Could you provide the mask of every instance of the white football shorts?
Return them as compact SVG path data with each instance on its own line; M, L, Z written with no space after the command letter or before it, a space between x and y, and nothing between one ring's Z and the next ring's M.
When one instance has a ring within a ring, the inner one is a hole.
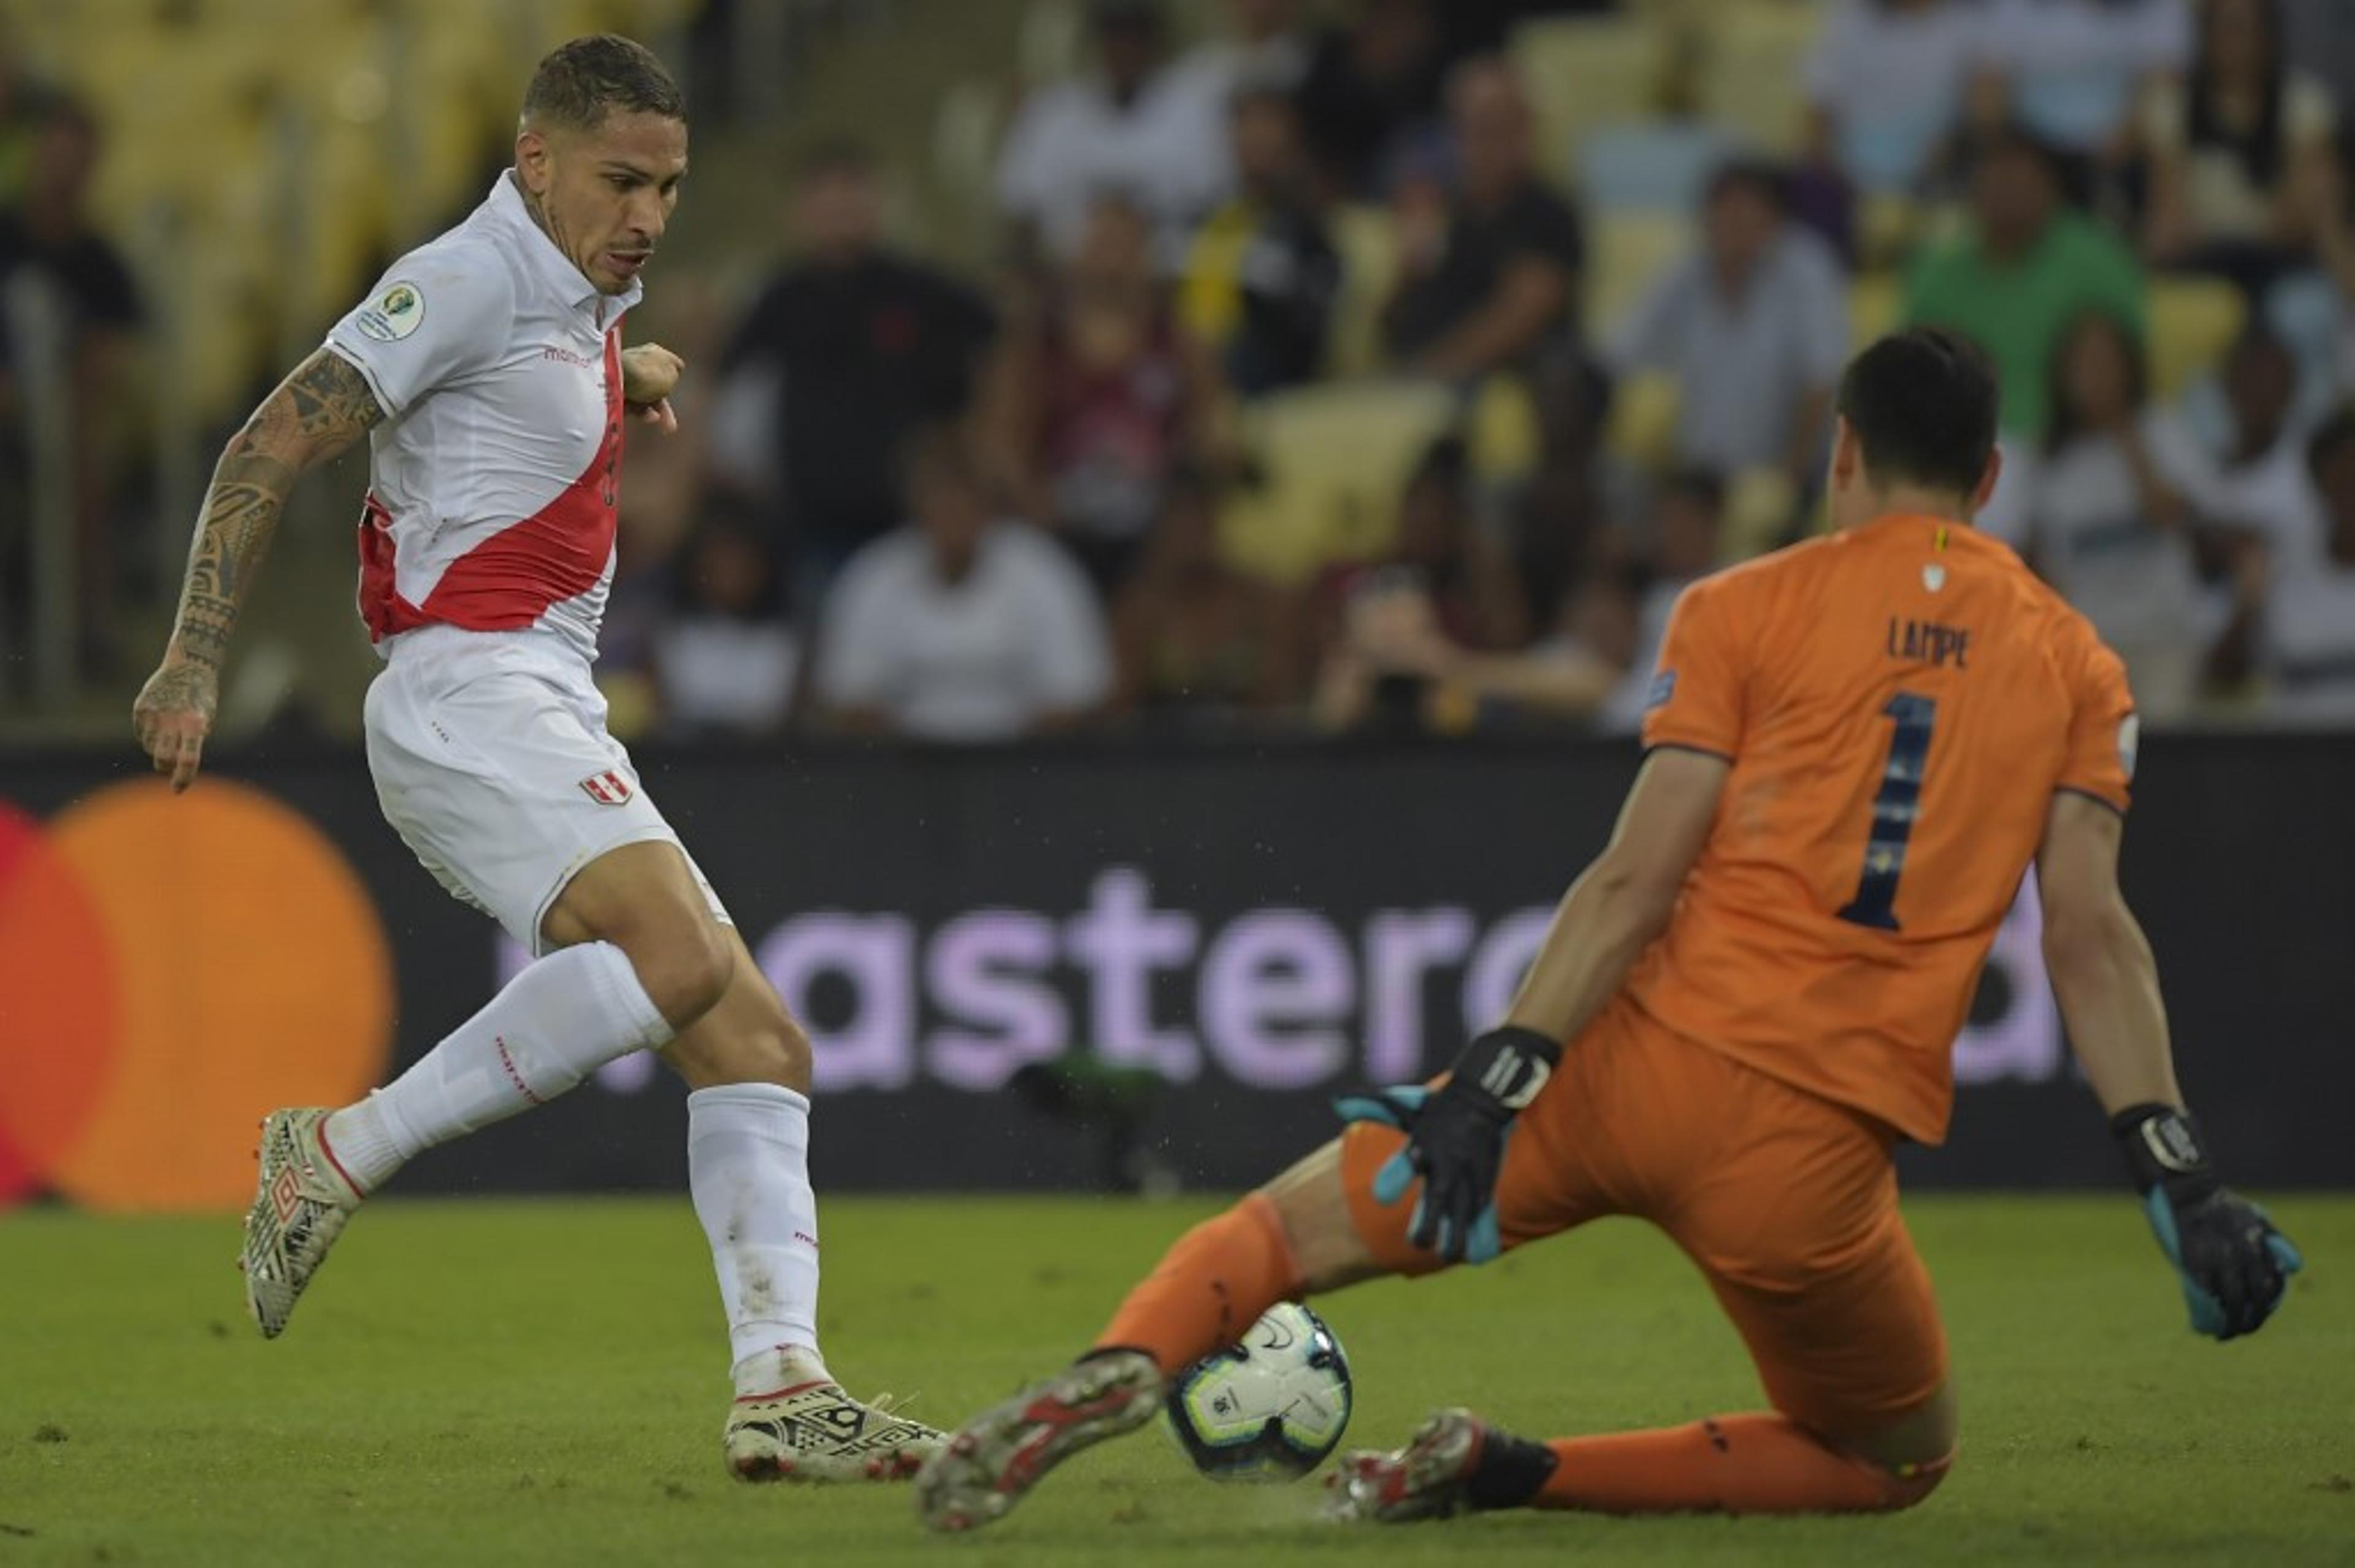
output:
M548 910L580 869L613 849L648 840L685 847L646 794L624 748L606 731L606 703L576 657L535 633L485 634L437 625L405 634L391 646L389 662L368 688L365 707L366 751L384 816L427 869L458 900L489 914L537 956L544 948L539 927ZM726 911L691 856L685 858L715 917L730 923Z

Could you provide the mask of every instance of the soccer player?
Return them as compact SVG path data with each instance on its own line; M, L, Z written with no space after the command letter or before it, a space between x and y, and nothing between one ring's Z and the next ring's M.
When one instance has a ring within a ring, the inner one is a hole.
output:
M1398 1452L1346 1456L1332 1481L1331 1512L1391 1522L1521 1506L1625 1513L1873 1511L1906 1508L1930 1493L1953 1462L1957 1420L1932 1285L1900 1218L1891 1152L1900 1139L1939 1142L1951 1107L1950 1052L1989 944L2031 861L2038 869L2050 973L2076 1053L2105 1109L2200 1331L2228 1339L2264 1324L2299 1260L2258 1209L2222 1188L2178 1089L2152 956L2115 878L2137 730L2120 662L2008 549L1968 527L1995 481L1996 383L1978 354L1945 333L1916 330L1873 345L1845 373L1828 485L1837 533L1698 582L1681 598L1665 642L1644 732L1649 752L1606 848L1570 891L1507 1019L1469 1043L1439 1087L1391 1089L1345 1104L1345 1135L1178 1243L1079 1362L964 1426L917 1479L922 1515L934 1529L969 1529L1001 1516L1056 1462L1147 1419L1171 1374L1236 1338L1277 1300L1487 1258L1610 1213L1647 1219L1693 1257L1752 1352L1772 1409L1668 1429L1532 1442L1455 1409L1433 1415Z
M195 780L239 610L296 477L368 434L372 481L359 528L359 610L385 665L366 699L367 749L383 812L423 865L459 899L488 912L537 956L501 993L390 1084L348 1107L277 1110L263 1122L260 1179L241 1252L248 1306L265 1337L276 1337L355 1209L421 1151L550 1100L620 1055L656 1050L688 1083L689 1189L712 1247L731 1341L736 1397L723 1434L727 1463L742 1478L885 1478L909 1476L940 1435L845 1392L826 1371L816 1335L817 1227L807 1168L811 1049L607 729L590 665L613 568L617 472L626 416L677 428L668 400L682 362L657 345L622 348L621 325L677 199L688 144L681 94L655 55L630 40L603 35L570 41L541 61L525 96L513 165L464 223L400 260L229 443L208 489L171 640L133 712L142 745L178 791Z

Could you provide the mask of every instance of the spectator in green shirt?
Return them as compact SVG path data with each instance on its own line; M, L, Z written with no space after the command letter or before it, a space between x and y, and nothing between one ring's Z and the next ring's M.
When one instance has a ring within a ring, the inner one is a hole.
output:
M1981 148L1970 184L1971 222L1960 236L1928 249L1907 279L1906 324L1952 327L1977 341L1995 362L2001 382L2001 426L2008 436L2041 440L2049 420L2050 362L2073 319L2096 310L2130 324L2138 334L2145 328L2144 278L2126 241L2065 203L2057 170L2048 152L2025 132L2009 129L1991 137Z

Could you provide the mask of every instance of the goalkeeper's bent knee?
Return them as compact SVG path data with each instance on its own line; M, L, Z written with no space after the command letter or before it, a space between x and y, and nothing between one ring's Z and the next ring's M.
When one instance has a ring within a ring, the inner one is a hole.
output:
M1238 1339L1266 1309L1302 1292L1304 1281L1282 1216L1265 1194L1253 1192L1220 1215L1192 1228L1173 1245L1151 1275L1134 1288L1095 1343L1095 1349L1136 1349L1150 1355L1166 1376Z
M1879 1475L1884 1503L1877 1511L1901 1511L1917 1505L1936 1489L1952 1468L1956 1456L1953 1450L1933 1461L1893 1467L1874 1465L1868 1461L1859 1461Z

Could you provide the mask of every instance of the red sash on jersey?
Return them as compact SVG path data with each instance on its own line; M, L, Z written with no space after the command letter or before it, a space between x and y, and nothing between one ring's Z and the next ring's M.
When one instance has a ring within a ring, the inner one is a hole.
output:
M357 531L360 563L359 610L373 642L427 624L442 624L479 632L530 627L552 605L585 593L601 582L613 549L617 525L618 471L622 450L623 400L618 321L603 339L607 421L602 440L588 468L539 510L493 535L452 562L421 604L410 603L396 588L396 546L390 512L371 491Z

